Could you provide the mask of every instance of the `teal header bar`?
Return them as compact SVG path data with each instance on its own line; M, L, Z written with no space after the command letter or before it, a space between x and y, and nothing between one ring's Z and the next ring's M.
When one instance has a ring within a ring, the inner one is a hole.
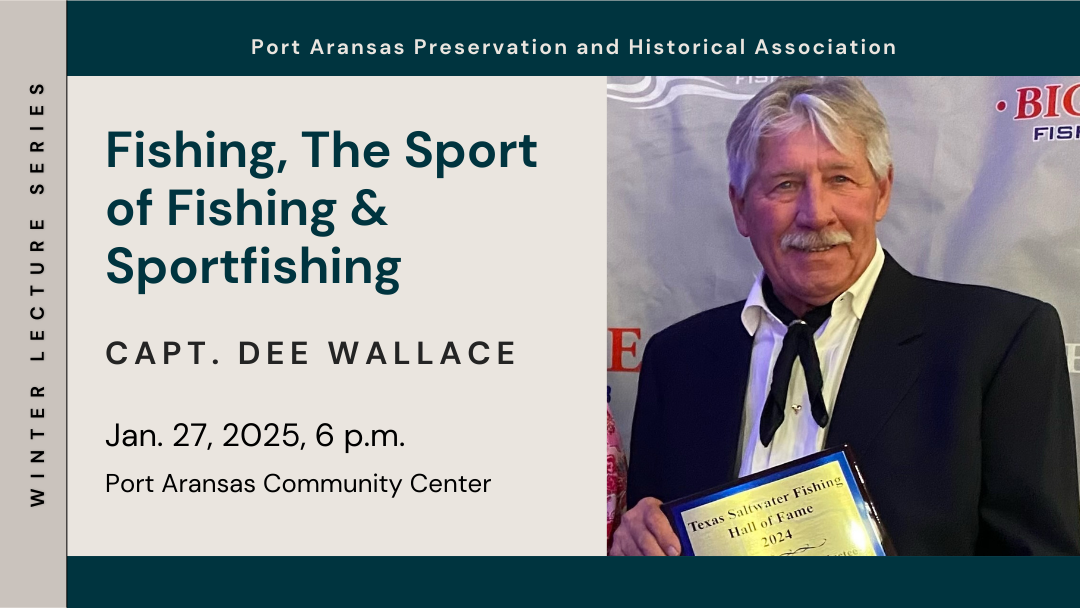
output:
M71 76L411 75L636 75L644 73L817 74L857 73L883 75L1044 75L1074 72L1076 65L1075 37L1057 32L1059 24L1075 23L1080 13L1080 4L1048 2L292 2L134 2L68 2L68 69Z

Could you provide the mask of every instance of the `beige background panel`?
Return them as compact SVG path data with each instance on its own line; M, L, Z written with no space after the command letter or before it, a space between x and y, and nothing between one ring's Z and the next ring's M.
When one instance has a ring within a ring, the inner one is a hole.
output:
M596 78L71 78L71 157L84 159L71 169L71 402L71 555L598 554L604 552L604 336L597 333L606 311L605 81ZM167 279L138 296L135 282L117 286L107 279L107 251L116 246L129 247L134 257L215 257L251 246L270 247L269 258L298 257L304 245L328 261L337 245L343 257L400 257L398 294L378 295L373 284L228 284L215 266L210 283L179 284ZM283 173L260 181L241 169L189 167L134 168L134 136L114 169L107 169L107 131L142 129L144 142L173 140L177 129L204 145L212 128L216 141L276 141L272 160L288 159ZM205 188L207 198L235 199L238 186L253 198L337 199L333 236L318 239L302 226L194 226L194 208L168 227L168 188ZM525 169L516 155L508 168L460 166L436 180L434 165L421 169L407 165L406 135L424 129L436 141L513 141L531 135L537 168ZM330 144L323 143L320 168L309 167L310 143L300 132L336 130L360 147L376 139L390 147L390 162L384 168L333 168ZM404 478L399 494L266 493L261 483L270 472L285 478ZM435 358L452 339L466 362L465 347L473 341L513 341L513 365L416 365L416 341L425 342L425 358ZM304 447L223 447L228 423L297 423ZM308 365L238 365L238 343L275 341L307 341ZM379 339L392 362L394 341L399 341L412 365L331 365L326 341L359 341L358 357ZM160 493L169 473L178 478L253 478L257 492L236 494ZM407 491L410 476L492 479L487 493L430 494ZM153 188L149 226L112 226L106 208L116 197L134 201L146 187ZM343 430L395 429L405 446L344 451ZM350 221L356 191L374 189L388 226L360 227ZM164 447L106 447L117 423L123 428L155 430ZM205 422L211 449L172 447L180 423ZM126 478L153 477L155 493L105 493L107 473ZM206 341L197 367L186 349L166 367L159 356L165 341ZM128 344L128 364L111 365L104 350L115 339ZM143 339L154 347L158 365L131 364ZM316 426L332 423L336 442L327 448L315 446Z

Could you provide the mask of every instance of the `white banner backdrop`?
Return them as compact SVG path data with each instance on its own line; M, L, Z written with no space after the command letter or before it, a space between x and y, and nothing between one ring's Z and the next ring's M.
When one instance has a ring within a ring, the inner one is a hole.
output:
M877 226L881 243L904 267L918 275L950 281L994 286L1038 298L1056 307L1062 319L1076 408L1080 398L1080 77L865 77L864 82L878 100L889 122L895 169L895 184L888 216ZM624 441L629 446L640 359L648 339L666 326L699 312L745 298L760 267L747 240L737 233L728 201L725 138L739 107L776 76L611 77L608 86L608 400Z

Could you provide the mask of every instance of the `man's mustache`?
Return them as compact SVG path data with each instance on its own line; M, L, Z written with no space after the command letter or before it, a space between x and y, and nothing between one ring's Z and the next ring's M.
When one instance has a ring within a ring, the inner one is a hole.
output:
M852 236L845 230L802 231L784 234L780 243L782 250L811 250L852 243Z

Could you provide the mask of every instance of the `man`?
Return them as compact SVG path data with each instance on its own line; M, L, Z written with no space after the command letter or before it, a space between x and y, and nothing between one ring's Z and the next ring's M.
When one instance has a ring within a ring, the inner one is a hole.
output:
M678 555L683 549L659 505L836 445L851 444L885 527L899 554L1080 554L1080 516L1070 388L1060 322L1054 307L1030 298L990 288L944 283L910 275L880 247L874 227L888 211L893 177L886 122L876 102L858 79L784 78L770 84L741 109L728 134L729 195L738 231L748 238L763 268L746 300L698 314L653 336L643 355L631 445L627 512L613 538L612 555Z

